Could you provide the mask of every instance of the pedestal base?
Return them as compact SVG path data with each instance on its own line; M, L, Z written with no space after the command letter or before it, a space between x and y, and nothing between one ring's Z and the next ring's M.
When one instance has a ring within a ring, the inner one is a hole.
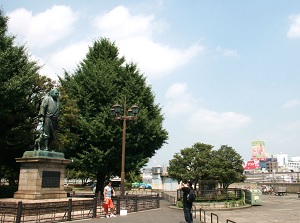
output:
M19 180L18 191L14 193L14 198L19 199L43 199L66 198L68 193L64 191L65 165L71 161L63 158L52 158L40 156L28 156L28 153L25 152L26 156L21 158L16 158L16 162L20 162L21 163ZM46 152L51 153L51 157L61 157L61 153L55 154L55 152Z
M26 199L31 200L48 199L54 199L67 198L67 194L66 192L56 191L47 192L39 191L41 192L23 191L18 191L14 193L14 199Z

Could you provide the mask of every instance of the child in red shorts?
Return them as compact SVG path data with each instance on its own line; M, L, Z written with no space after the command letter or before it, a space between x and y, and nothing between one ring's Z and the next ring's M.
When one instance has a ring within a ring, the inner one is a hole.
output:
M115 194L114 190L111 185L111 181L109 181L107 185L104 189L103 193L104 197L104 201L103 205L104 211L106 215L106 218L113 217L117 217L111 212L114 208L114 205L112 200L112 196L115 196ZM109 215L108 209L110 209L110 213Z

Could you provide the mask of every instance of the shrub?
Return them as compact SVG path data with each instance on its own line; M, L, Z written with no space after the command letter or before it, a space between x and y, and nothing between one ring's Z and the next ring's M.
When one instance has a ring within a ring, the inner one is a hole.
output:
M178 206L176 207L183 208L183 201L182 200L178 200L176 204Z

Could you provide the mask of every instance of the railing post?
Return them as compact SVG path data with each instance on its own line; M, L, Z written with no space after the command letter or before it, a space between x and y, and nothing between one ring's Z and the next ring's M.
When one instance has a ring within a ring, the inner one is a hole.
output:
M213 217L217 218L216 219L216 222L218 223L219 222L218 219L219 221L218 215L217 215L213 213L211 213L211 222L213 222Z
M98 197L99 204L101 204L101 192L99 190L98 194L97 199Z
M196 210L197 212L196 207L194 204L192 207L192 212L193 216L192 214L193 218L196 218L197 214L196 216Z
M94 197L93 200L94 201L93 204L93 218L96 218L97 214L97 197Z
M205 223L206 221L206 214L204 209L200 208L199 210L200 216L200 222L204 222ZM203 214L203 221L202 218L202 212Z
M133 211L137 212L138 210L138 197L139 196L135 195L135 209L134 207L135 210Z
M68 215L67 220L70 221L73 219L71 218L72 212L72 199L69 199L68 206Z
M127 211L129 206L128 203L128 193L126 193L125 204L126 209Z
M17 210L16 223L20 223L21 222L22 210L22 201L18 201Z
M120 204L121 206L120 196L118 196L117 199L117 214L120 214Z

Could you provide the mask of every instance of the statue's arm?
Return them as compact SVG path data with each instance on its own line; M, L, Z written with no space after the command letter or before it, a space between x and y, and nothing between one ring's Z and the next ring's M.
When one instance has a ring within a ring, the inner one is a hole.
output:
M45 97L42 102L40 108L39 115L38 115L40 120L43 121L46 114L46 112L48 104L48 97Z

